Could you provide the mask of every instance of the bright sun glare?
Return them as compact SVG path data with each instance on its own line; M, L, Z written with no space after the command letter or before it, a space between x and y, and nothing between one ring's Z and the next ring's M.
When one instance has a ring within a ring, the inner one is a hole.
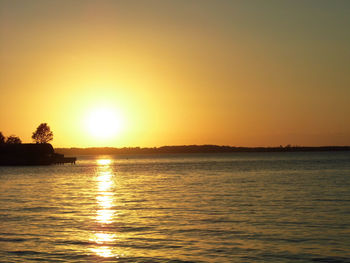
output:
M99 108L91 111L87 118L87 122L86 122L89 133L97 139L108 139L113 137L117 135L120 131L122 127L122 121L120 117L114 109L108 108Z

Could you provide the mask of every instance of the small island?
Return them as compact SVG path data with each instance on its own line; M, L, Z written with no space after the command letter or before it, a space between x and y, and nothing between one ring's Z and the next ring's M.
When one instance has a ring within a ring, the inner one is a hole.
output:
M63 154L55 153L53 146L49 143L47 143L53 139L53 134L50 129L50 127L45 123L41 123L38 127L36 131L34 132L32 137L35 143L25 143L23 144L19 138L13 135L10 136L6 139L0 131L0 165L5 166L40 165L44 165L61 164L68 163L75 164L76 160L76 157L65 157Z

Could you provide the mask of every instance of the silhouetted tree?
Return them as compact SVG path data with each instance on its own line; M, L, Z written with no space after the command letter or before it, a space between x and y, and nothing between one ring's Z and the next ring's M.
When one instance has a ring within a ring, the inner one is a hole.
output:
M0 144L4 144L5 142L5 137L2 133L1 131L0 134Z
M21 144L22 142L19 137L12 135L8 137L6 141L6 144Z
M41 123L37 128L35 132L33 132L32 139L37 143L47 143L52 140L53 140L53 133L50 129L50 127L46 124L48 123Z

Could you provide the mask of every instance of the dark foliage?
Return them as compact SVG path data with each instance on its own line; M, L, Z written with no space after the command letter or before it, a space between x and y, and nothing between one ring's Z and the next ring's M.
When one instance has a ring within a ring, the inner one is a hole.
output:
M4 144L5 142L5 137L2 133L1 131L0 134L0 144Z
M33 132L32 138L35 143L47 143L52 140L53 140L53 133L50 129L50 127L46 124L48 123L41 123L37 128L35 132Z
M6 140L6 144L21 144L22 142L19 137L13 135L9 136Z

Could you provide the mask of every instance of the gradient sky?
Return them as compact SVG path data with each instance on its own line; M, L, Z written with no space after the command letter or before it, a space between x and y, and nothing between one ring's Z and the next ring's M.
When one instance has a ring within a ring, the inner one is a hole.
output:
M41 122L47 122L54 131L54 147L123 146L152 146L190 144L214 144L238 146L321 145L350 145L350 1L323 0L307 1L246 1L187 1L108 1L0 0L0 129L6 136L16 134L25 142L31 142L31 134ZM121 130L107 140L93 138L87 130L85 120L89 112L107 106L116 110L123 120Z

